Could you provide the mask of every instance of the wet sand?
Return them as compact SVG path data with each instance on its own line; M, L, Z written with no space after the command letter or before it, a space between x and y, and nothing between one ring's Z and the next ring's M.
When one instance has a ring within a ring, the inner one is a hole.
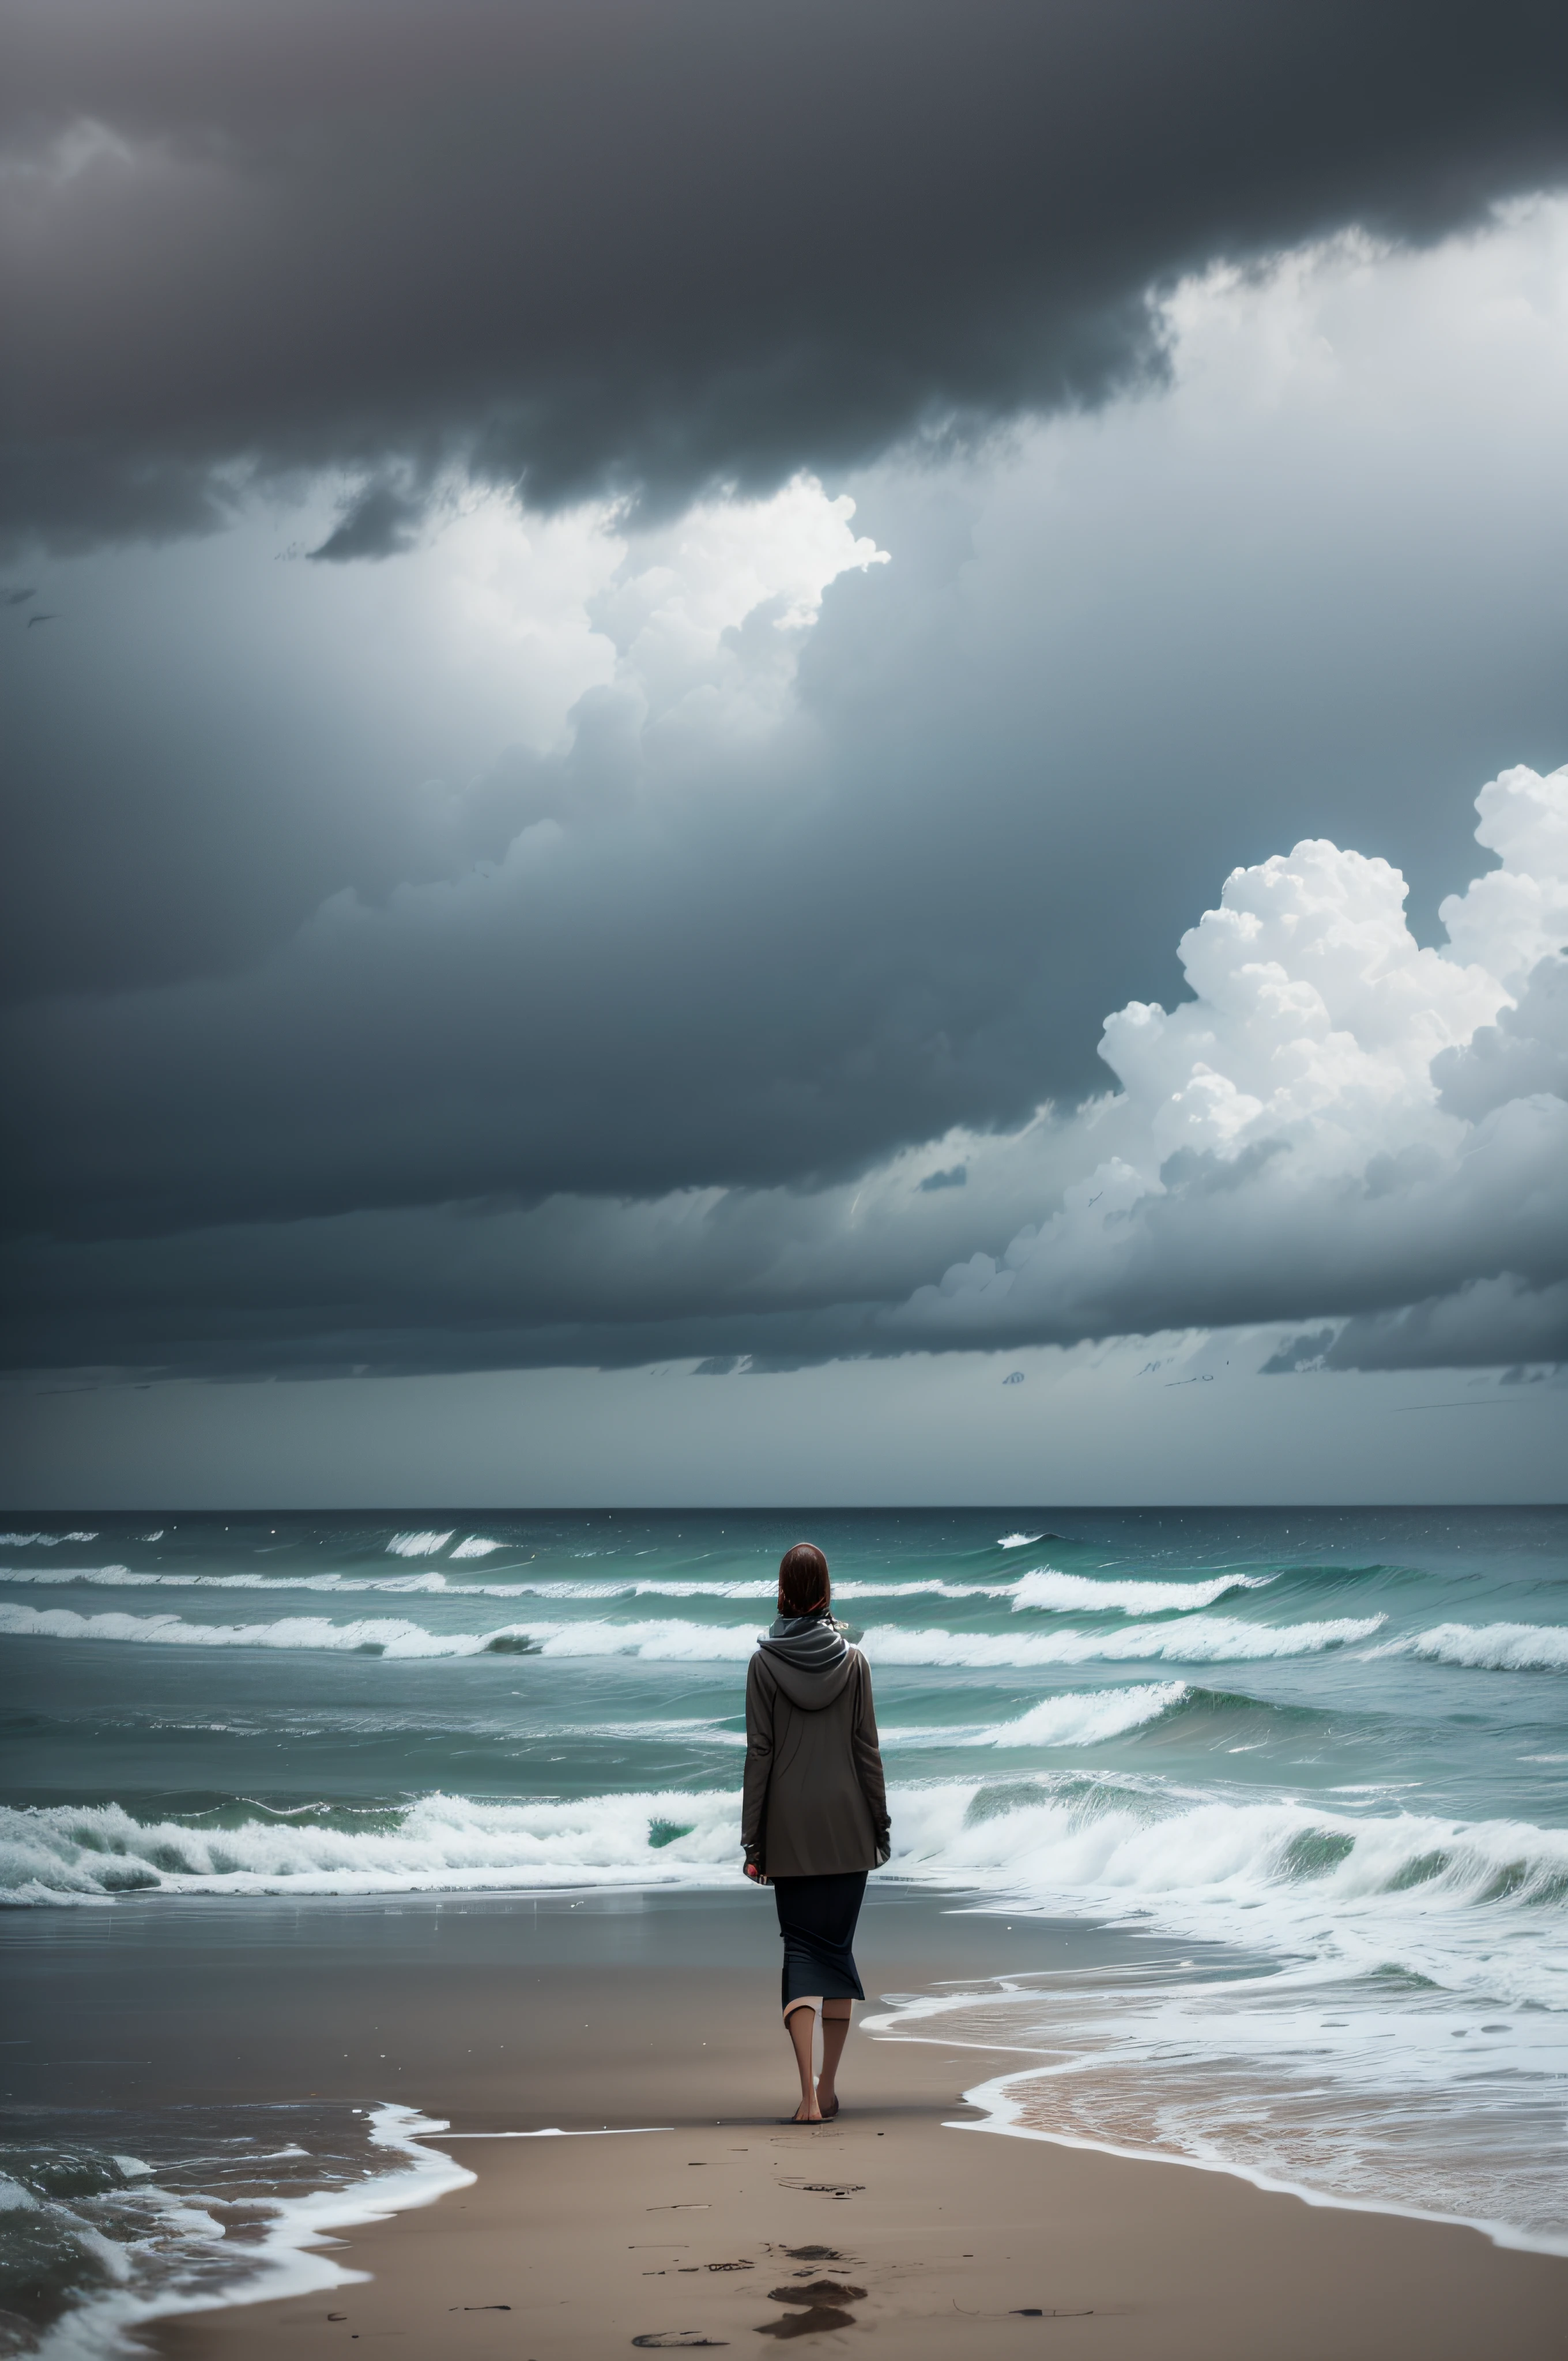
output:
M765 1896L729 1894L302 1906L149 1905L38 1946L8 1989L26 2004L35 2070L58 2098L66 2059L48 2059L49 2015L72 2024L95 2096L396 2099L451 2121L450 2150L478 2178L433 2206L345 2232L334 2257L372 2277L340 2290L167 2320L143 2334L164 2361L300 2361L394 2340L408 2356L491 2356L556 2361L694 2342L759 2353L782 2341L828 2354L870 2339L889 2356L1063 2353L1106 2361L1450 2361L1561 2356L1568 2344L1568 2260L1498 2249L1479 2233L1268 2195L1231 2176L982 2133L960 2092L1018 2062L1004 2051L852 2035L839 2121L818 2130L780 2125L795 2093L777 2008L777 1942ZM931 1898L883 1892L869 1904L858 1949L868 1992L916 1991L936 1981L1125 1955L1134 1937L953 1914ZM464 2132L600 2132L604 2125L669 2126L628 2136L466 2140Z

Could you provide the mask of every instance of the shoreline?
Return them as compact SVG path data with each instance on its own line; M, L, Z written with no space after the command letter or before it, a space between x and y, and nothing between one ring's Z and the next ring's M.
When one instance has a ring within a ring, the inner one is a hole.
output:
M1254 2361L1261 2345L1290 2361L1319 2361L1326 2350L1356 2361L1463 2361L1481 2340L1513 2361L1559 2354L1568 2294L1568 2262L1500 2248L1478 2230L1263 2191L1220 2165L1184 2173L1044 2136L1003 2132L959 2095L977 2051L936 2037L868 2036L847 2053L845 2114L830 2126L790 2126L751 2106L760 2084L788 2097L784 2046L770 2010L696 1995L675 2030L686 2041L734 2044L717 2078L741 2104L618 2138L586 2125L552 2131L498 2122L499 2100L429 2138L476 2175L474 2185L437 2205L367 2225L333 2251L334 2263L369 2275L327 2300L289 2296L162 2322L144 2340L163 2361L313 2361L354 2341L400 2340L411 2353L521 2354L525 2361L575 2361L653 2339L745 2346L759 2334L839 2350L856 2334L894 2331L899 2356L1036 2353L1045 2326L1102 2361ZM641 2086L677 2087L688 2052L677 2041ZM568 2060L598 2091L590 2044ZM804 2308L781 2301L795 2290L817 2297ZM953 2133L995 2133L960 2147Z
M488 2147L464 2198L368 2224L334 2249L334 2262L355 2273L329 2296L294 2294L163 2319L140 2339L161 2361L269 2361L284 2352L313 2357L391 2336L419 2354L460 2350L556 2361L663 2340L745 2345L752 2334L827 2339L891 2329L900 2355L1036 2354L1045 2323L1110 2361L1245 2361L1261 2348L1300 2361L1323 2355L1460 2361L1480 2344L1516 2361L1560 2354L1568 2268L1550 2257L1508 2256L1473 2233L1265 2195L1224 2172L1179 2175L1040 2140L1040 2170L1021 2173L998 2139L959 2161L946 2144L953 2131L985 2127L893 2118L872 2107L829 2134L771 2132L753 2117L685 2127L585 2156L588 2138ZM728 2169L721 2192L694 2203L690 2173ZM803 2313L783 2310L779 2286L817 2296ZM739 2179L766 2139L754 2186Z
M1498 2244L1491 2229L1266 2187L1227 2163L1125 2152L998 2122L998 2085L1030 2070L1007 2046L950 2039L930 2017L897 2031L898 2002L1017 1971L1106 1971L1147 1957L1150 1938L1113 1928L997 1916L983 1894L872 1888L858 1947L877 2028L850 2037L841 2119L819 2129L778 2123L794 2079L777 2015L774 1915L754 1894L662 1889L268 1905L158 1901L5 1929L17 2030L71 2026L69 2051L35 2059L30 2095L71 2103L281 2107L304 2100L414 2110L428 2151L475 2180L422 2206L354 2223L355 2190L333 2191L330 2244L294 2246L315 2285L165 2312L136 2330L140 2348L173 2361L261 2361L388 2335L414 2352L467 2349L539 2361L630 2348L633 2336L696 2326L731 2345L759 2334L836 2337L895 2325L901 2355L951 2352L959 2315L1003 2355L1036 2349L1046 2312L1082 2312L1060 2334L1092 2333L1111 2361L1255 2361L1261 2343L1295 2361L1336 2356L1470 2361L1478 2338L1522 2361L1560 2354L1568 2262L1549 2249ZM842 2260L821 2268L865 2295L836 2304L846 2323L812 2327L772 2295L802 2270L785 2250L826 2244ZM699 2225L696 2260L638 2261L649 2230ZM694 2318L665 2316L666 2277ZM322 2270L370 2274L322 2293ZM843 2198L822 2192L829 2175L854 2184ZM638 2137L574 2136L644 2126Z
M1144 2149L995 2119L949 2127L974 2130L1137 2164L1161 2165L1234 2179L1264 2195L1287 2197L1312 2208L1365 2214L1478 2235L1501 2251L1540 2255L1549 2258L1568 2260L1568 2240L1528 2232L1512 2224L1404 2205L1392 2199L1355 2198L1272 2177L1238 2162ZM963 2093L964 2104L995 2106L987 2095L1013 2078L1003 2076Z

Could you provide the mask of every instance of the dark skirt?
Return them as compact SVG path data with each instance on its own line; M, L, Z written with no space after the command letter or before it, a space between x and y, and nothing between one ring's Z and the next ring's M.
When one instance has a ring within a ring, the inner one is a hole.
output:
M867 1880L866 1871L829 1874L778 1877L773 1880L781 1937L784 1946L781 2004L786 2011L793 2000L812 1994L865 2000L852 1953L852 1944Z

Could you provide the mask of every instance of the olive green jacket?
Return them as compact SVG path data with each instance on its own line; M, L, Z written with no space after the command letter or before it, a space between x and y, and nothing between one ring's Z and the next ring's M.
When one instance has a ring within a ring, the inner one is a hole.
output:
M747 1860L769 1878L870 1871L890 1858L890 1827L869 1667L860 1650L850 1646L839 1663L824 1672L807 1672L760 1648L751 1659L746 1693L747 1752L745 1761L741 1838Z

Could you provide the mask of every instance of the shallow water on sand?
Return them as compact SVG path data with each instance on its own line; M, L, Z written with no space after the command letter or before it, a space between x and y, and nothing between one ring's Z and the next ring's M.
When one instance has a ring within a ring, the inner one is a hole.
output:
M1145 1982L998 1998L1025 2048L1054 2034L1051 2074L1003 2095L1033 2125L1125 2147L1202 2157L1330 2192L1568 2235L1556 2173L1568 2106L1568 1514L1563 1511L1097 1512L1053 1510L38 1520L0 1542L1 1890L16 1905L105 1909L121 1894L368 1893L725 1883L736 1877L741 1678L782 1547L808 1531L833 1561L837 1603L872 1659L894 1803L894 1876L990 1893L1012 1908L1133 1925L1156 1941L1159 1968ZM1181 1964L1186 1946L1240 1945L1265 1972L1214 1982Z

